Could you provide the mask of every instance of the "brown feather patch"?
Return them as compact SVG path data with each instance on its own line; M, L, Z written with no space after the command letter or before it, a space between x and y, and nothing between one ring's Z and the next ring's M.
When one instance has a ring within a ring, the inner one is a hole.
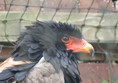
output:
M0 72L4 70L5 69L19 65L28 64L33 62L29 61L14 61L14 58L11 57L9 58L2 63L0 65Z

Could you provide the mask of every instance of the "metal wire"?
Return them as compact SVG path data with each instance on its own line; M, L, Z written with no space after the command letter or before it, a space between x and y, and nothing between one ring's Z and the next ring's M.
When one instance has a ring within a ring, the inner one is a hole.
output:
M72 0L74 1L69 0L56 0L58 1L52 0L52 2L51 2L47 0L40 0L32 1L36 4L32 4L31 1L33 0L26 0L19 2L21 1L16 2L16 0L4 0L2 4L1 2L0 5L2 5L4 6L4 10L6 15L5 15L4 19L0 19L0 24L4 25L3 31L5 35L0 35L0 38L3 37L7 40L4 42L8 42L12 44L12 45L16 45L10 40L10 37L16 37L19 35L9 35L7 31L8 28L9 30L8 22L12 22L11 23L18 21L19 24L18 25L19 30L23 30L22 29L23 22L30 23L31 21L40 20L41 17L46 19L43 21L62 21L71 23L75 24L80 28L82 32L84 31L86 27L89 29L89 27L94 29L95 27L96 31L94 35L94 36L97 41L96 42L99 48L103 54L107 54L108 51L100 45L102 41L99 37L99 33L101 29L113 29L114 31L113 36L114 34L114 40L112 39L107 40L103 43L110 43L108 42L112 41L112 43L116 44L114 48L114 49L118 49L117 43L118 39L117 38L118 20L116 22L114 25L107 25L103 26L102 23L107 15L108 11L113 14L117 13L116 12L116 10L114 13L114 8L109 8L109 7L112 2L112 1L109 0L109 2L103 2L107 4L102 6L104 6L103 10L105 11L100 12L101 8L99 7L94 7L96 4L96 0L93 0L89 1L89 6L82 6L81 2L86 2L83 0ZM95 13L102 14L97 16L101 17L100 18L98 25L91 24L87 24L89 18L91 18L88 16ZM82 20L78 18L76 23L72 22L73 18L70 17L74 17L75 14L80 15L78 14L82 14L85 16L82 19ZM20 14L19 18L15 17L9 18L11 13L15 11L16 12L20 12ZM32 12L36 14L33 16L31 16L35 19L31 20L29 16L29 19L26 19L23 17L27 16L27 13L32 13ZM65 17L62 18L63 20L58 19L59 17L61 18L58 14L60 14L61 13L66 13ZM45 17L42 17L43 13L44 14L46 13L47 16ZM50 18L48 19L50 13L48 12L51 12ZM34 8L34 10L29 10L32 8ZM70 1L70 3L66 3L66 1L68 2ZM98 2L97 0L97 3L99 6ZM79 20L81 20L81 21L77 21ZM16 9L18 8L19 10ZM34 11L35 9L35 13ZM91 39L90 41L92 41ZM116 54L115 52L114 54ZM73 4L70 4L71 3ZM47 20L46 18L47 17ZM80 22L82 23L79 23Z

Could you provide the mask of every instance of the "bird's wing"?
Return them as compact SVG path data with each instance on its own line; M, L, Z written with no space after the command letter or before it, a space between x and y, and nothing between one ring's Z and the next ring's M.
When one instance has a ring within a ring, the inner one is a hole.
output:
M17 81L23 80L28 72L28 70L32 68L35 64L34 62L28 61L16 61L11 57L6 60L1 64L0 65L0 83L3 83L7 81L14 80L19 80Z
M23 80L30 69L39 61L42 56L42 52L41 45L39 43L35 43L32 41L32 37L31 36L24 33L25 34L22 34L18 40L16 45L12 53L12 56L3 62L0 66L0 83L1 83L9 79L13 78L13 79L18 81Z
M53 66L51 66L53 65L48 62L46 62L40 63L39 61L39 64L32 68L24 81L20 82L23 83L35 83L33 82L38 83L50 83L48 82L53 83L64 83L64 76L62 70L61 70L57 73Z
M21 65L30 64L33 62L29 61L14 61L12 57L11 57L6 60L1 64L0 65L0 72L8 68L9 68Z

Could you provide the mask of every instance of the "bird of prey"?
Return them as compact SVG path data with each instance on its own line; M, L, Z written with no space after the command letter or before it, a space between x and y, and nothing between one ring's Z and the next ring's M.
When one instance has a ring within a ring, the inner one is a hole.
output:
M94 50L93 46L83 39L82 35L78 28L76 28L76 26L70 24L59 22L51 22L53 21L45 22L37 21L33 23L29 26L26 26L26 30L20 34L20 36L17 41L13 51L11 54L11 57L10 57L2 63L0 65L0 83L79 83L81 82L80 73L78 69L78 63L77 58L78 58L77 54L78 52L82 52L90 54L94 54Z

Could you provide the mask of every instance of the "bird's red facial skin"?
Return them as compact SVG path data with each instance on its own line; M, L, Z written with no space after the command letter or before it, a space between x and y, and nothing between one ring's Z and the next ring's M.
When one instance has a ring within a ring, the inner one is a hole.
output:
M65 42L66 41L62 41L65 43L66 49L67 50L72 50L74 52L80 52L87 53L91 53L92 50L94 50L93 46L83 39L81 39L71 36L69 36L69 40Z

